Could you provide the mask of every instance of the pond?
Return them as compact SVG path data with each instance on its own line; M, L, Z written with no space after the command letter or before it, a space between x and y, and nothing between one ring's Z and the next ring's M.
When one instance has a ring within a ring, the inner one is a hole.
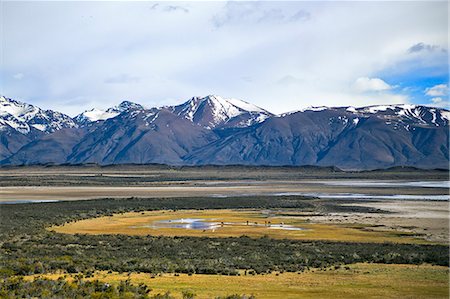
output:
M282 223L278 224L272 224L268 222L264 223L246 222L222 222L217 219L190 218L189 218L183 218L179 219L175 219L154 221L149 225L140 226L154 229L171 228L185 229L192 230L213 230L220 229L226 227L246 226L253 227L265 227L268 229L293 230L304 230L303 228L290 225L286 225Z
M222 224L218 222L206 222L207 219L193 218L183 218L181 219L165 220L153 221L151 225L145 226L151 228L155 229L164 228L179 228L183 229L204 230L211 230L219 228Z

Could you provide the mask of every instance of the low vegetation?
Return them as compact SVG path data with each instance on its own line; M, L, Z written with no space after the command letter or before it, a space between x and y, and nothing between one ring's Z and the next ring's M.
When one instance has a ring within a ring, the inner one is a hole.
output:
M64 234L47 231L49 227L75 221L120 213L159 210L202 209L256 209L292 209L298 211L332 211L334 205L329 202L295 196L274 198L266 197L204 198L138 199L136 198L11 205L2 205L0 211L0 274L2 286L9 286L7 292L20 295L19 289L38 288L37 292L56 292L59 287L43 279L36 282L13 281L18 276L53 273L81 274L85 277L89 277L100 271L123 273L146 273L150 276L160 273L172 273L173 275L218 274L237 277L245 270L247 274L294 273L302 273L311 269L325 269L329 267L361 262L370 262L388 264L427 264L449 266L449 246L387 243L376 244L368 243L294 240L284 239L237 237L220 238L200 237L186 237L110 235ZM69 289L88 289L95 292L105 284L99 282L81 283L71 282ZM130 285L128 291L132 293L131 298L144 296L139 285ZM115 287L111 290L111 296L116 296L120 290Z
M106 281L112 285L119 285L128 280L136 285L144 284L151 288L150 295L157 294L163 294L170 289L170 295L176 298L192 298L187 296L189 294L197 299L209 299L228 294L250 294L259 299L268 299L283 298L288 299L307 298L425 298L448 298L448 267L424 265L394 265L361 263L342 266L333 266L320 270L314 269L300 273L284 272L274 272L270 274L256 275L247 271L240 271L241 276L170 274L150 275L146 273L108 273L104 271L96 272L83 280L93 280ZM41 278L56 280L63 278L68 281L79 279L79 274L49 274L45 275L31 276L24 278L29 281ZM230 298L242 298L236 296Z

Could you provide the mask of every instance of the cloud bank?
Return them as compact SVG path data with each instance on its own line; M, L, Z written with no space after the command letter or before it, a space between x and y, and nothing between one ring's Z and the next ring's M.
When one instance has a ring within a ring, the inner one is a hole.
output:
M2 27L3 59L0 70L1 94L74 115L92 107L105 108L127 99L149 106L157 106L178 103L196 95L218 94L245 100L277 113L295 110L312 105L340 106L345 105L361 106L370 104L409 103L433 104L439 96L446 103L445 96L426 94L425 89L448 83L448 2L335 2L122 2L6 2L2 3L3 10Z

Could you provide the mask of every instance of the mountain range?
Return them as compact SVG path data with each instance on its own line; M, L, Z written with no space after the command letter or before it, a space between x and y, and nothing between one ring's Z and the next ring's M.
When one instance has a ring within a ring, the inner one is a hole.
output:
M95 163L103 165L112 164L139 164L156 163L174 165L283 165L298 166L303 165L332 166L349 170L361 170L405 166L449 169L449 127L450 111L443 109L418 105L392 105L361 107L313 107L293 112L277 115L244 101L210 95L205 97L195 97L179 105L154 108L148 108L136 103L125 101L114 107L105 110L91 109L72 118L65 114L50 110L43 110L35 106L0 96L0 165L59 164L72 164Z

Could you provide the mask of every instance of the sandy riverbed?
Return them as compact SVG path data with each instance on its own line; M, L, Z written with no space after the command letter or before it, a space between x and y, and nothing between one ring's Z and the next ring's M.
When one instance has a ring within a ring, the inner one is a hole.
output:
M430 241L448 244L449 238L449 202L425 201L378 201L374 202L352 203L348 205L370 207L380 209L391 213L335 213L319 216L312 216L307 218L312 222L323 223L334 223L357 224L371 225L370 230L392 230L410 232L421 235L425 239Z

